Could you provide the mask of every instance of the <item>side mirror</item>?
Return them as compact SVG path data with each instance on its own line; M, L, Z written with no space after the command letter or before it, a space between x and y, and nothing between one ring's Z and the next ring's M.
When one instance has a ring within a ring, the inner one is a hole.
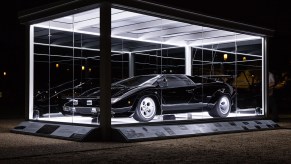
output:
M161 79L159 82L159 86L162 87L167 87L168 86L167 79L165 78Z

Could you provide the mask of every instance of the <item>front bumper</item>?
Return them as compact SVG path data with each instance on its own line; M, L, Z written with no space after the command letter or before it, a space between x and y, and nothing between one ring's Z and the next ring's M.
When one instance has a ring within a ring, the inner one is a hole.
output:
M64 106L63 109L64 112L79 114L84 115L94 115L98 113L100 113L100 108L98 107L72 107Z
M75 107L63 106L63 111L65 112L83 115L95 115L100 114L100 108L98 107ZM126 113L130 111L132 107L130 106L128 107L116 108L112 108L112 114L119 114Z

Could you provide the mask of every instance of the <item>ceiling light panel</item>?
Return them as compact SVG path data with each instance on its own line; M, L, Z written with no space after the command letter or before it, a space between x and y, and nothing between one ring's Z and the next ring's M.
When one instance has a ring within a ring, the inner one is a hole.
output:
M238 34L233 32L215 29L176 21L155 17L133 12L112 8L111 13L112 37L132 40L166 44L182 46L189 45L197 46L210 44L231 42L237 39L241 41L244 40L258 39L258 37L242 34ZM91 10L72 15L67 16L49 21L40 23L34 26L45 27L58 30L69 31L96 35L100 35L99 26L100 28L100 8ZM232 37L237 34L237 38Z

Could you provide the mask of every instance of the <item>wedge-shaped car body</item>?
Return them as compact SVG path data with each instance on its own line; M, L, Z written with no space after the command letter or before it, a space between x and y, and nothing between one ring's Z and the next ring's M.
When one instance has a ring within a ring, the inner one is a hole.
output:
M235 93L232 87L225 83L208 78L204 78L199 76L189 76L182 74L157 74L153 75L141 75L126 79L112 84L111 93L112 114L115 116L133 116L134 119L138 121L145 122L151 121L155 115L164 114L170 114L192 112L198 112L207 111L213 117L227 117L230 112L233 98ZM68 102L64 104L63 109L68 114L94 115L99 114L100 110L99 105L100 95L99 88L93 88L85 92L78 97L69 98Z

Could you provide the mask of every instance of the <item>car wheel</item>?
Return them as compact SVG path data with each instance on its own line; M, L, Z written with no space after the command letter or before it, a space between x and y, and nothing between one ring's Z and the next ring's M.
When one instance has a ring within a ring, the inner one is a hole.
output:
M209 115L213 117L227 117L230 112L231 108L231 102L229 96L224 95L220 97L214 107L214 108L209 111Z
M156 104L153 98L146 96L144 96L139 100L135 110L135 112L133 116L134 119L141 122L146 122L150 121L155 117L156 113Z

